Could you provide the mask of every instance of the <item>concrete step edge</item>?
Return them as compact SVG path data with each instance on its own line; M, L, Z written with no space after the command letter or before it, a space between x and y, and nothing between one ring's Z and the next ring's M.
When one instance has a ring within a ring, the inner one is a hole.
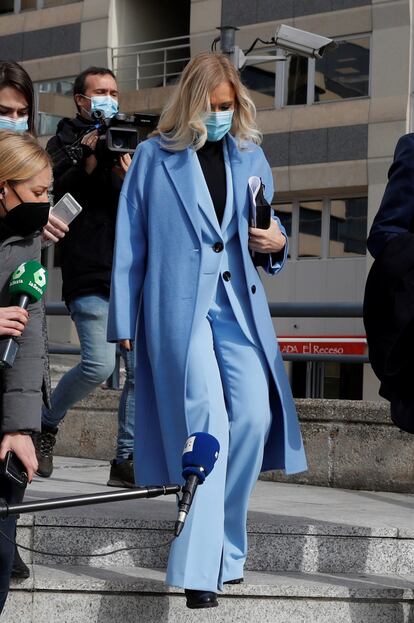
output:
M301 521L296 518L286 523L273 520L271 524L267 520L261 521L249 519L247 525L247 531L249 535L259 535L301 537L327 537L371 539L395 539L414 540L414 529L393 527L392 526L372 527L335 523L330 524L316 521ZM18 521L18 527L25 527L59 529L81 528L79 529L93 528L114 531L120 530L172 532L176 520L154 519L120 518L108 517L90 517L71 515L55 515L49 512L30 515L22 515Z
M404 576L392 574L384 575L367 574L365 575L341 574L266 572L246 572L245 583L238 585L225 585L222 597L270 597L355 600L387 600L410 601L414 600L414 574ZM160 569L137 567L114 567L58 566L31 564L31 577L23 582L12 581L12 590L19 591L88 592L113 592L174 594L182 593L181 589L167 587L164 583L165 572Z

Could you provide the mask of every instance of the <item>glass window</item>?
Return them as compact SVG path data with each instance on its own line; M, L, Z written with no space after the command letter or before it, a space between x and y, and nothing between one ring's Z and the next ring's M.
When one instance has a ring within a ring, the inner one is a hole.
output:
M79 1L80 0L43 0L43 8L47 8L51 7L60 6L72 3Z
M35 10L37 7L37 0L21 0L21 9L22 11L29 10Z
M251 97L258 108L274 108L275 84L275 77L276 65L275 61L270 60L269 62L261 62L253 65L247 64L242 68L240 73L244 85L249 89ZM275 50L256 48L252 54L256 55L265 56L269 55L270 57L275 55Z
M280 218L282 224L285 228L288 237L291 238L292 226L292 204L278 204L274 206L273 205L276 216Z
M54 135L56 132L57 126L59 122L62 117L58 115L54 115L42 112L38 112L38 126L37 130L39 136L50 135Z
M273 206L276 215L280 220L286 231L287 237L288 235L289 250L291 250L292 223L292 216L293 208L292 204L278 204ZM288 257L290 258L292 254L288 253Z
M72 101L73 86L75 78L70 77L59 79L36 83L35 86L39 94L39 103L40 111L38 117L38 135L49 135L55 133L57 124L62 116L68 116L68 108L64 100L59 99L61 97L68 98ZM56 95L60 97L50 97L49 95Z
M370 37L364 37L341 42L336 49L326 52L323 58L316 61L315 80L315 101L328 101L359 97L369 96Z
M367 197L360 198L336 199L331 201L330 220L330 230L329 253L329 257L348 257L362 255L366 255L367 223Z
M39 93L52 93L67 96L72 96L73 90L74 78L65 78L65 79L43 82L39 82Z
M9 13L14 11L14 0L1 0L0 3L0 14L4 14Z
M310 201L308 202L300 202L299 207L299 234L298 257L304 258L321 257L321 241L322 219L323 201Z
M332 362L325 362L324 367L324 387L323 398L334 399L362 400L363 376L363 364L356 364Z
M308 73L308 59L303 57L295 56L289 56L286 61L287 88L285 92L286 102L287 105L302 105L307 103Z

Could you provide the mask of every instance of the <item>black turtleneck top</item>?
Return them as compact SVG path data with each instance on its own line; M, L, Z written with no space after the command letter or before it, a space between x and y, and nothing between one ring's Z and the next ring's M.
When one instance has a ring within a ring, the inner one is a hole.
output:
M226 198L226 176L223 149L223 138L219 141L208 141L196 152L210 193L219 224L221 225L224 213Z

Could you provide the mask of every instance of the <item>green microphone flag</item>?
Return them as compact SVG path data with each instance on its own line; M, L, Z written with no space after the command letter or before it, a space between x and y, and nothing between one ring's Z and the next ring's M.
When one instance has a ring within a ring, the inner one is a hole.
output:
M31 260L21 264L16 268L11 277L9 285L9 290L12 300L12 304L20 307L26 309L29 304L40 300L46 290L48 278L47 270L37 261ZM19 348L19 342L12 337L0 339L0 368L10 368L12 367Z
M47 288L48 274L46 269L38 262L33 260L21 264L16 268L11 277L9 285L9 293L15 300L24 295L29 297L31 303L40 300Z

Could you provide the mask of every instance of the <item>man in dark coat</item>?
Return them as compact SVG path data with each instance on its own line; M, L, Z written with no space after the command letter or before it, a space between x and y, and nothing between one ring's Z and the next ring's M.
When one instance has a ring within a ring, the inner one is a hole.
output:
M380 394L391 402L391 416L395 424L405 431L414 433L414 393L412 355L414 347L414 134L408 134L400 138L396 147L393 163L389 172L389 180L378 212L374 220L368 239L368 248L375 260L367 281L364 305L364 319L366 330L371 364L381 383Z
M44 409L42 416L42 433L35 438L40 476L49 477L53 469L53 450L59 425L67 410L105 381L111 374L115 366L115 344L107 344L106 337L108 307L118 200L123 178L131 160L129 154L123 155L115 162L96 153L99 138L93 113L99 110L107 120L118 112L118 89L114 74L107 68L89 67L76 78L74 86L74 98L78 113L74 119L62 119L58 126L56 135L49 142L46 149L52 155L54 179L53 191L55 203L66 193L72 194L82 207L82 212L72 221L69 232L59 247L63 284L63 296L77 329L81 350L81 362L62 377L51 397L52 409ZM112 464L109 484L113 486L134 486L132 457L134 408L131 387L124 389L130 393L120 401L117 454ZM127 368L133 367L133 354L124 350Z

